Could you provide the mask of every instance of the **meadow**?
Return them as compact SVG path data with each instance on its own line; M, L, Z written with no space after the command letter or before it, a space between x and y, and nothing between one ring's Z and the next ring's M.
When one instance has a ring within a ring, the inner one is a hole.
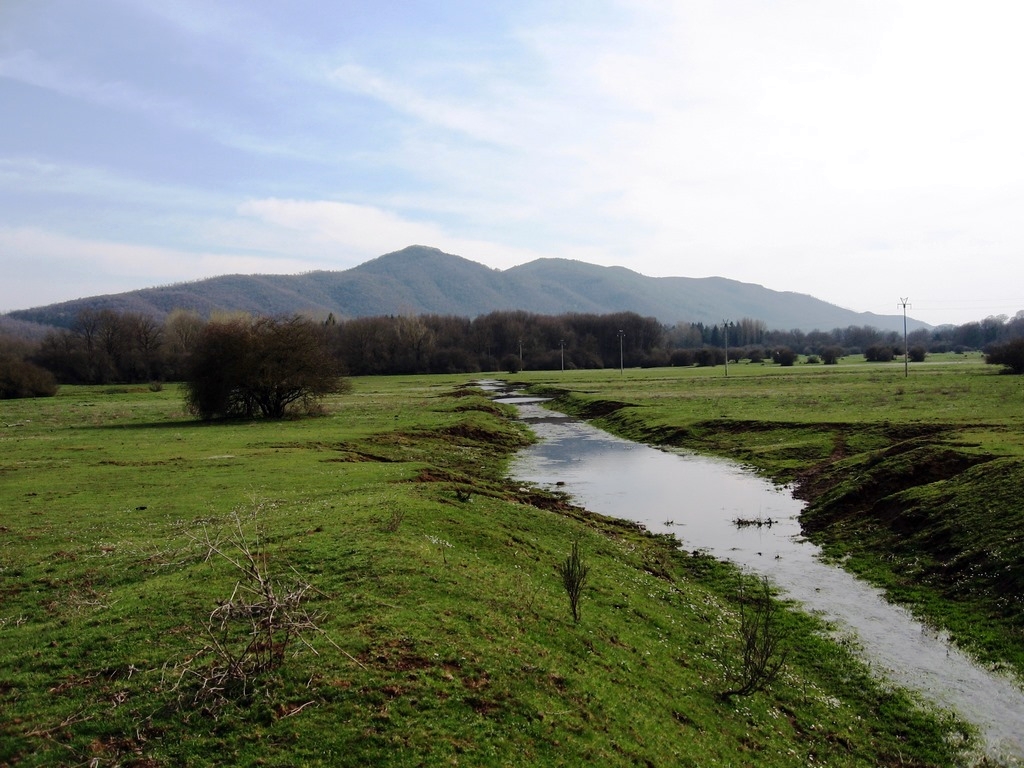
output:
M354 378L352 392L325 400L321 415L287 420L203 423L187 418L178 388L63 387L55 398L0 402L0 765L410 765L944 766L961 764L972 735L962 725L873 680L843 638L789 606L781 606L786 663L771 687L748 696L723 697L739 661L739 575L733 568L506 478L507 459L532 438L510 413L473 390L470 376ZM835 404L823 378L799 395L778 371L720 382L721 370L521 373L525 382L564 390L564 402L620 416L616 428L646 434L687 430L717 451L739 453L741 449L707 442L709 420L768 421L790 413L787 441L746 446L744 460L763 454L762 470L790 477L828 445L798 414L843 420L849 404ZM267 614L238 612L255 585L266 581L275 591L275 621L295 616L294 633L252 647L254 628L266 626ZM590 573L575 622L556 569L576 543ZM990 451L1015 439L972 415L968 451ZM988 376L951 374L944 386L997 395L1013 378ZM863 388L901 386L906 407L920 398L915 377L898 386L887 372L867 372ZM218 661L272 660L218 677ZM767 390L782 397L766 419ZM877 394L878 409L901 409ZM725 443L742 436L726 429Z

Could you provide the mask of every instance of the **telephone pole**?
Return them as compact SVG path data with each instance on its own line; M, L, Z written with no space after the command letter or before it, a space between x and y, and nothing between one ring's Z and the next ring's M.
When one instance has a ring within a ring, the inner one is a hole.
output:
M728 377L729 352L728 341L728 320L723 320L724 341L725 353L725 377Z
M909 357L907 329L907 318L906 313L909 297L905 298L900 297L900 306L902 306L903 312L904 340L904 351L905 373L905 378L909 376Z

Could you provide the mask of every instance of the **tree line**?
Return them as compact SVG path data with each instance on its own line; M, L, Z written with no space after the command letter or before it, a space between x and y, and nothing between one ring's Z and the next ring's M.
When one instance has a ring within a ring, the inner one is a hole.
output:
M339 369L351 375L450 373L529 369L649 367L723 364L727 349L729 359L773 360L786 366L802 354L829 363L849 354L884 360L903 355L903 334L860 325L828 331L772 330L759 320L746 318L721 324L681 323L666 325L635 313L539 315L522 311L499 311L473 318L448 315L388 316L357 318L293 318L315 330L316 341ZM101 384L185 380L196 345L210 324L231 323L244 316L227 314L208 319L187 310L175 310L161 322L142 313L107 310L82 310L68 329L53 329L40 340L28 340L13 333L0 333L0 398L44 394L61 384ZM987 349L1024 336L1024 310L1011 319L1001 316L963 325L912 331L906 340L913 359L923 359L927 353Z

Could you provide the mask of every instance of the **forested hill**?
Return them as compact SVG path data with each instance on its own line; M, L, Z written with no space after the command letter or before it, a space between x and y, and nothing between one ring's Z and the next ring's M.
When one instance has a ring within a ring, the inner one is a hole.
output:
M605 267L564 259L541 259L502 271L430 247L412 246L343 271L320 271L297 275L229 275L181 284L87 298L8 313L11 318L67 328L84 308L139 312L162 320L172 309L192 309L207 317L212 311L242 311L275 315L301 313L342 318L406 314L437 314L473 317L499 310L521 310L542 314L635 312L671 325L679 321L712 324L745 318L763 321L768 328L807 331L862 326L903 331L903 315L878 315L847 310L804 294L774 291L757 285L722 278L648 277L621 267ZM911 319L910 330L929 326Z

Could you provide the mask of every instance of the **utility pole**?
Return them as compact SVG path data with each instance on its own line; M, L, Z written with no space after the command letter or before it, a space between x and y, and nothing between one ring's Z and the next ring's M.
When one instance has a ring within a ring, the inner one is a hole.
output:
M619 343L620 349L620 376L624 373L623 341L624 337L624 331L620 329L618 332Z
M905 298L900 297L900 306L902 306L903 312L904 340L904 351L905 373L905 378L909 376L909 357L907 329L907 318L906 313L909 297Z
M564 364L564 348L565 344L564 340L560 340L561 360L561 370L563 373L565 369Z
M728 346L728 320L723 320L724 341L725 353L725 377L728 377L729 373L728 372L729 357Z

